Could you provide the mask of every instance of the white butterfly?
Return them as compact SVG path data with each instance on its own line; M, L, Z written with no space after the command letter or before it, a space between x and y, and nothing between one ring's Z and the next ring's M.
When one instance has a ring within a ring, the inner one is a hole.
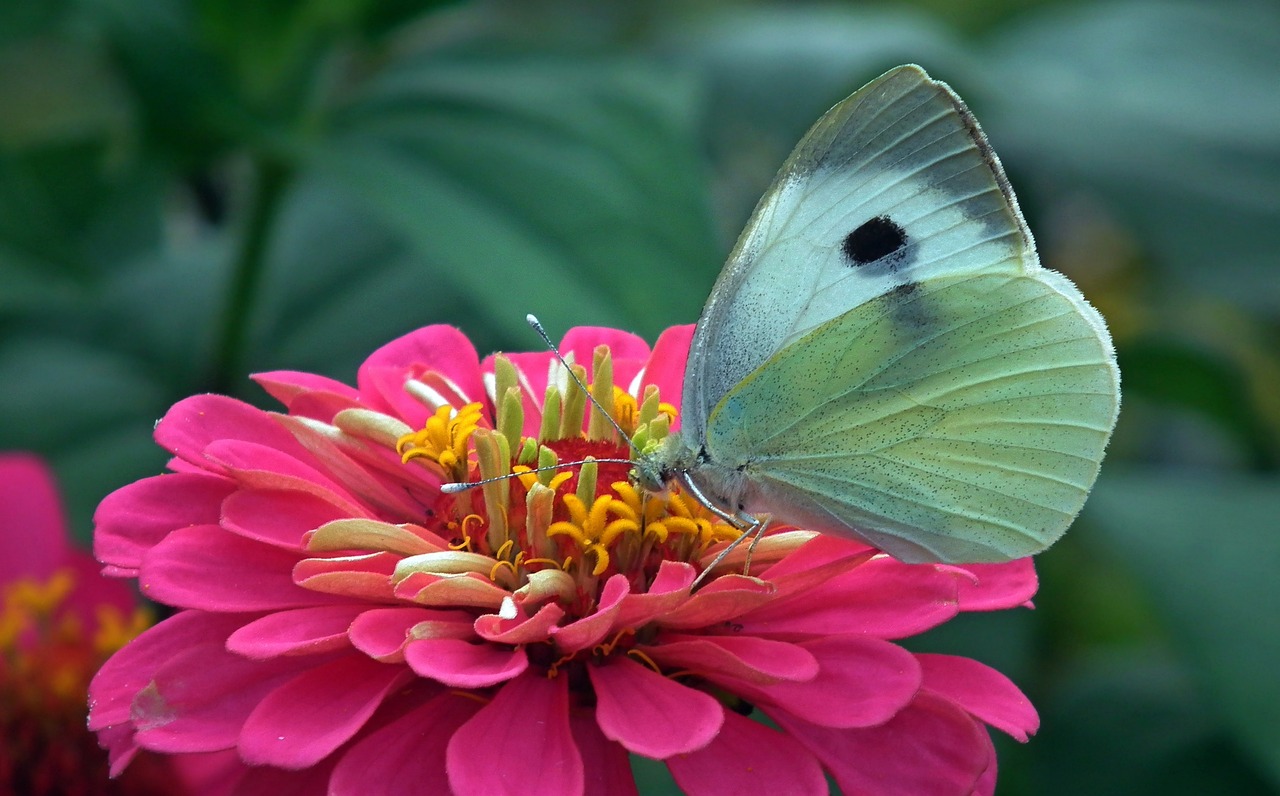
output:
M636 464L640 482L653 489L674 480L744 526L760 511L781 522L862 540L905 561L996 562L1038 553L1059 538L1076 517L1093 485L1119 408L1119 375L1105 322L1065 276L1042 267L1006 176L971 113L951 89L916 66L901 66L871 82L823 116L801 141L761 200L709 296L693 339L685 375L681 432Z

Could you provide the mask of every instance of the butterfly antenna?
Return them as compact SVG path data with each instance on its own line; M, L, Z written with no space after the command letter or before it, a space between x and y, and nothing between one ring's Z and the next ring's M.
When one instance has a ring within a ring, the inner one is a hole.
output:
M599 402L584 382L580 379L552 341L536 316L529 313L526 317L527 322L540 337L567 371L569 375L604 419L617 431L619 438L623 440L634 453L640 453L629 436Z
M445 494L456 494L477 487L518 477L527 474L561 470L565 468L583 465L589 463L602 463L633 464L632 459L608 458L591 458L576 461L562 462L535 468L524 469L517 473L509 473L474 481L445 483L440 486L440 491Z

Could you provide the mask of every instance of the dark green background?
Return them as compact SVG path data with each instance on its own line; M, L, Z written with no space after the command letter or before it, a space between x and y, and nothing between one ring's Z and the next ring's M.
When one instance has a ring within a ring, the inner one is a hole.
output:
M954 86L971 104L1007 165L1048 265L1068 273L1111 321L1126 388L1121 420L1097 489L1076 529L1038 561L1044 582L1035 610L957 620L914 645L969 654L1009 672L1041 709L1044 728L1029 745L1002 744L1000 794L1263 794L1280 792L1280 296L1280 10L1264 2L958 3L942 0L869 6L675 2L326 0L292 3L251 0L0 0L0 449L35 449L56 464L80 540L89 539L92 508L107 491L162 468L165 457L150 441L151 424L179 397L212 389L264 402L246 374L272 368L311 370L347 379L372 348L419 325L442 321L462 326L481 350L538 348L522 317L536 311L556 336L572 324L609 324L653 337L665 326L693 321L738 228L788 150L821 111L891 65L914 60ZM641 766L649 794L672 788L660 766Z

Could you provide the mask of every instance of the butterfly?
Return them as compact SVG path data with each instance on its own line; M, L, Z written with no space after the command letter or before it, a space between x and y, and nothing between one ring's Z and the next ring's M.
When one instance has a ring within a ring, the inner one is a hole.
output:
M676 482L719 514L745 529L766 513L773 521L861 540L905 562L996 563L1039 553L1061 537L1081 509L1097 475L1119 408L1119 371L1105 321L1064 275L1042 267L1007 177L974 117L956 93L915 65L890 70L831 109L805 135L757 206L712 290L695 330L685 372L680 431L636 462L637 481L653 490Z

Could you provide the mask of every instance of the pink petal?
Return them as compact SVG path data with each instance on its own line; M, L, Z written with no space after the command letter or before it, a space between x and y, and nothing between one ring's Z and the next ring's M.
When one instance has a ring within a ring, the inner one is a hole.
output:
M230 495L223 504L222 528L241 536L292 551L300 551L303 547L303 537L305 533L333 520L352 516L333 504L307 492L267 489L243 489Z
M162 447L202 469L210 470L210 464L204 455L205 449L216 441L234 440L247 441L292 455L306 457L305 453L289 433L282 428L270 415L246 403L225 396L205 394L190 397L175 404L158 423L155 430L155 439Z
M277 448L247 441L227 439L210 442L205 449L205 460L237 480L244 487L297 491L314 495L341 508L344 514L355 517L364 516L361 506L344 488L309 463L309 455L305 459Z
M237 488L233 481L216 475L176 473L150 477L125 486L105 497L95 512L94 552L100 561L127 570L137 570L141 565L143 555L173 530L193 525L208 525L218 523L222 501Z
M699 751L667 758L666 763L680 789L690 796L717 796L721 794L773 796L798 796L827 794L828 786L819 762L800 743L784 734L730 711L726 711L724 726L712 743ZM845 791L850 794L862 792Z
M631 593L624 597L612 629L643 626L658 616L668 613L690 598L689 589L697 574L696 569L687 563L665 560L660 564L658 572L646 593Z
M608 345L613 359L630 359L642 361L650 356L650 348L644 339L631 333L607 327L580 326L569 329L563 337L559 347L561 353L567 357L572 353L574 361L590 370L596 346Z
M1003 674L975 660L963 657L937 654L917 654L923 672L924 686L958 705L980 720L1004 732L1020 742L1024 742L1039 728L1039 717L1034 707L1021 691Z
M249 715L240 734L238 747L244 760L251 765L268 765L298 770L314 765L329 755L361 729L387 696L412 678L412 674L403 666L379 663L359 654L351 654L304 672L268 694Z
M493 699L455 733L447 748L447 768L450 782L457 796L582 796L584 792L584 766L569 725L568 677L548 678L540 672L527 672L498 690Z
M362 397L372 408L389 411L414 428L421 428L431 411L403 390L407 378L417 378L429 372L437 373L451 384L454 395L446 395L447 402L457 405L469 402L485 402L485 397L478 357L470 341L457 329L439 324L416 330L379 348L359 368L357 380Z
M589 715L579 711L570 711L570 722L574 740L584 764L585 796L639 796L627 751L619 744L609 740L603 735L597 722Z
M416 607L368 608L353 622L349 630L350 639L355 647L371 657L386 662L403 662L405 645L416 638L444 638L469 639L474 637L473 621L469 614L461 611L441 611ZM418 631L429 631L429 635L419 635Z
M461 639L439 638L414 640L405 645L404 653L406 661L418 675L458 688L482 688L510 681L525 672L528 667L528 659L523 647L507 648L487 643L475 643Z
M774 584L776 590L773 602L779 603L796 594L805 593L841 574L851 571L869 561L878 551L865 545L825 534L819 534L773 565L758 573L760 577Z
M833 728L869 727L884 723L909 704L921 686L921 668L911 653L889 642L874 638L835 636L805 642L800 645L816 657L821 667L815 677L802 681L784 681L761 686L724 679L715 681L760 706L773 706L812 723Z
M619 743L631 752L656 759L664 759L676 754L687 753L706 746L715 737L723 722L725 711L718 701L705 693L687 687L623 656L619 656L602 665L586 667L597 698L596 719L605 736Z
M981 611L998 610L1028 605L1039 587L1032 557L1028 557L1001 564L966 564L961 567L976 577L976 582L963 579L959 581L960 611Z
M615 574L605 583L595 610L587 616L561 627L555 632L554 639L558 650L565 654L570 654L600 642L615 625L615 621L621 609L623 600L630 592L629 580L621 574Z
M475 619L474 628L477 635L491 643L517 645L545 641L549 638L551 632L565 615L564 609L554 602L545 603L532 617L519 616L512 619L503 619L495 614L487 614Z
M236 536L216 526L203 525L174 531L148 552L141 568L140 585L145 596L174 606L224 612L267 610L307 606L334 602L334 598L296 586L289 575L299 555Z
M23 454L2 454L0 458L0 554L0 583L7 583L20 577L47 578L62 564L72 550L66 536L68 528L52 472L38 456Z
M814 589L769 604L738 619L745 632L762 635L828 635L834 633L862 634L888 639L902 638L920 633L954 617L958 611L957 594L958 575L929 565L907 565L885 556L872 559Z
M351 646L347 632L353 621L369 608L365 604L349 604L311 607L273 612L241 627L230 635L226 644L228 651L253 659L264 659L285 655L301 655L338 650Z
M342 401L347 406L357 405L359 401L359 391L341 382L319 375L303 372L282 370L254 374L251 378L269 394L290 409L292 413L292 404L300 397L318 393L331 395L334 400ZM332 418L332 413L326 417L316 417L326 421Z
M683 391L683 382L688 352L695 325L672 326L661 333L654 346L644 373L643 383L656 385L659 389L660 397L669 403L678 404ZM679 419L673 425L673 430L678 430Z
M403 796L407 794L449 794L445 756L447 745L455 731L479 710L477 701L452 693L444 693L358 740L339 760L329 783L328 796Z
M325 793L336 760L331 759L322 762L313 767L297 771L268 767L246 767L243 775L234 786L231 796L310 796Z
M785 680L803 681L815 677L820 669L817 660L807 649L795 644L753 637L703 636L686 636L671 634L662 638L658 644L636 647L667 669L687 669L704 676L728 677L756 684L767 684Z
M989 736L961 709L937 696L922 692L911 705L885 724L874 728L841 730L815 726L779 710L771 715L777 724L817 756L846 794L871 793L886 796L952 796L971 793L988 765Z

